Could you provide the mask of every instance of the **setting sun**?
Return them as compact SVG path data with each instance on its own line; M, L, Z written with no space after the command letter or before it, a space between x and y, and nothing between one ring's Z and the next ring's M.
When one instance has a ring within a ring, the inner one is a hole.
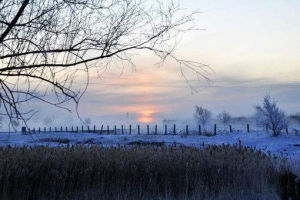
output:
M138 122L147 123L153 122L154 120L153 116L152 116L155 112L154 110L146 109L148 110L143 110L139 112L139 116L137 120Z
M154 121L154 118L150 116L149 117L145 116L142 116L138 118L137 121L143 123L149 123Z

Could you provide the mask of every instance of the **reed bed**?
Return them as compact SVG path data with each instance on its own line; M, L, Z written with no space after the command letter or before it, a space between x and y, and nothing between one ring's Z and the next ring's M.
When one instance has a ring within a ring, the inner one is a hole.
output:
M39 147L14 147L0 148L0 199L26 199L30 200L41 199L121 199L225 199L274 199L278 198L278 179L281 171L274 164L274 159L260 151L239 146L212 146L202 149L188 147L140 146L116 147L107 148L96 146L73 146L52 148L43 146Z

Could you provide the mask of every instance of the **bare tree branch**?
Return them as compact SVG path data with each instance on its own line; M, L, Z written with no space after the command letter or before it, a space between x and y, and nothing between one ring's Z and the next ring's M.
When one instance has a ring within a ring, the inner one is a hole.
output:
M172 2L161 1L145 2L141 0L36 0L32 1L26 0L19 1L9 0L0 2L0 105L0 113L6 113L10 120L21 119L25 122L29 119L34 111L26 111L26 106L28 102L36 100L71 111L65 105L68 101L73 101L78 109L79 101L87 87L90 68L95 68L102 72L112 61L119 61L126 62L133 66L132 56L135 51L146 51L151 52L161 59L162 63L169 58L175 60L181 68L185 68L194 73L200 78L209 80L208 73L209 66L196 62L179 59L175 56L174 51L176 44L174 40L178 35L187 31L196 29L193 23L193 17L197 12L184 14L179 6ZM86 75L86 84L82 87L78 87L77 80L82 78Z
M7 24L8 26L5 31L4 31L0 37L0 43L2 43L4 39L9 33L11 30L16 24L19 18L20 18L29 2L29 0L24 0L21 7L20 8L15 16L11 22L12 23Z

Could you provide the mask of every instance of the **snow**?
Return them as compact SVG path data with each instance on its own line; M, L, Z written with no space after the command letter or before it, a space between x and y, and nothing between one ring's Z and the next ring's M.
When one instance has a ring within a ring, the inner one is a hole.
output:
M74 145L78 144L91 145L112 146L125 145L129 145L133 143L152 143L170 145L176 143L176 145L184 145L202 148L207 145L238 144L240 143L244 146L262 150L262 151L271 153L278 156L284 156L293 160L300 160L300 136L293 134L288 135L286 134L275 137L268 133L262 131L252 132L248 133L244 132L226 133L219 133L215 136L183 135L147 135L143 134L139 135L119 135L121 134L116 135L112 134L108 135L93 133L79 133L61 132L43 133L27 135L23 135L20 133L4 133L0 134L0 146L37 146L42 145L54 147L59 146Z

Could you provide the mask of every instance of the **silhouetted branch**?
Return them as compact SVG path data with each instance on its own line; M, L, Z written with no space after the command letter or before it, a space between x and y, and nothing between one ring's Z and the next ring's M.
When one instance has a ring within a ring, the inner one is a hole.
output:
M178 59L173 52L177 43L172 41L180 34L190 30L196 30L193 24L193 17L196 12L185 15L177 4L158 1L144 3L140 0L58 0L48 1L40 0L4 1L0 0L0 101L3 106L0 107L1 113L6 113L10 120L21 119L26 122L26 115L30 116L33 111L27 112L24 105L29 101L36 100L71 111L64 104L70 101L74 102L77 109L79 101L88 86L89 68L94 67L103 72L112 61L117 60L128 63L134 66L131 56L133 52L142 50L152 52L164 62L168 58L175 60L181 68L185 68L191 71L201 78L209 80L208 74L209 66L196 62ZM76 79L84 74L87 78L86 84L83 88L76 86Z

